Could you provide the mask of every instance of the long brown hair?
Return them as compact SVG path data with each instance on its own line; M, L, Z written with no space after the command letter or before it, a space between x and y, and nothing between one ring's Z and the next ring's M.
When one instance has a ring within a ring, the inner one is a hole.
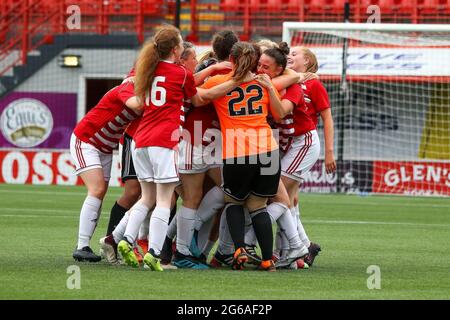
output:
M256 53L255 49L251 43L245 42L238 42L232 46L230 55L233 60L234 66L234 72L232 77L234 80L239 81L246 77L247 73L253 70L255 65L257 62L256 57Z
M154 77L154 73L159 60L168 58L171 54L172 50L179 45L181 41L179 30L173 26L169 25L160 26L153 37L145 43L139 54L136 64L135 89L135 94L143 101L145 101L145 96L147 91L151 86Z

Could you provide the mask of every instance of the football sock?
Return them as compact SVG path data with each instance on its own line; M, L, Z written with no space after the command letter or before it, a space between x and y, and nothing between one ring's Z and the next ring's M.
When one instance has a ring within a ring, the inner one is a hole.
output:
M140 240L144 240L148 239L149 231L149 220L151 215L149 214L148 213L146 217L144 220L141 225L139 229L138 238L136 239Z
M150 224L149 231L150 229L149 244L149 248L153 249L154 253L157 255L159 255L161 251L166 237L170 215L170 209L161 207L155 207L150 219Z
M129 213L130 212L126 213L117 226L113 231L112 234L114 238L115 243L118 244L124 237L124 236L129 219L130 215Z
M182 206L176 217L177 221L177 234L176 241L177 251L187 256L191 255L189 248L191 243L194 230L194 227L196 210Z
M111 210L109 221L106 234L107 235L111 234L125 214L128 210L128 209L121 206L116 202L115 203Z
M229 231L227 220L227 216L225 212L221 215L220 223L219 240L218 251L222 254L228 255L229 254L233 254L235 251L233 240Z
M224 206L224 193L219 187L215 186L205 194L197 210L195 226L194 225L195 230L199 231L202 224L209 220Z
M273 250L273 238L272 223L269 215L266 208L262 208L260 209L249 213L252 219L252 221L254 230L260 247L263 260L269 260L272 258Z
M302 224L300 216L300 211L298 206L290 209L291 211L292 216L295 217L295 221L297 226L298 233L304 245L305 245L308 249L311 243Z
M95 230L100 215L100 211L102 203L102 200L88 195L85 199L81 209L80 216L79 226L78 241L77 249L81 249L89 245L90 240Z
M242 205L230 204L230 203L225 206L225 212L227 216L227 222L230 234L236 249L245 246L245 221L244 210Z
M128 222L124 235L124 239L132 245L134 244L138 235L140 226L143 223L149 212L149 208L139 201L128 211L130 216Z

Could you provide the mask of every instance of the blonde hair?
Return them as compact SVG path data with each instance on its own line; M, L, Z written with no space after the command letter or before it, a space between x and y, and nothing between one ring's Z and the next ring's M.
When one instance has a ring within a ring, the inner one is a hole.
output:
M309 61L306 72L316 73L318 70L319 69L318 62L316 55L309 49L305 47L299 47L305 58L307 58Z
M206 50L202 52L197 56L198 62L199 65L203 63L203 62L212 58L215 58L215 55L213 51L211 50Z
M159 27L153 37L145 43L139 54L136 64L135 89L135 93L143 102L147 91L150 88L153 81L155 71L159 61L162 59L167 59L171 54L172 50L180 44L181 40L179 30L171 25L164 25Z
M261 48L265 48L265 50L260 50L264 53L264 51L268 49L272 49L277 48L279 47L277 43L269 39L260 39L257 43L260 47Z

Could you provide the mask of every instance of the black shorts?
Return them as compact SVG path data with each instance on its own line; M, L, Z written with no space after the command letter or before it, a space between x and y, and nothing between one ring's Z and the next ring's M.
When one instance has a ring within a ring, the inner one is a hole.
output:
M224 193L236 200L243 201L251 194L261 197L269 198L275 196L277 193L280 177L280 159L278 149L267 154L261 154L254 156L229 159L224 160L223 164L222 177L223 182L222 187Z
M124 133L124 139L122 151L121 164L121 179L123 183L127 180L133 179L137 179L137 175L134 167L131 147L132 139L130 136Z

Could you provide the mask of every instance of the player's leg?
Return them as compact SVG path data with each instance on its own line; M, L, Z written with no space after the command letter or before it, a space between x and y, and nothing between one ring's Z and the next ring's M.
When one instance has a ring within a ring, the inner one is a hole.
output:
M144 262L154 271L163 271L161 264L161 258L160 254L166 238L172 204L173 195L176 187L179 183L179 179L175 159L177 158L175 150L159 147L150 147L149 157L154 171L154 180L156 183L156 205L150 218L149 231L149 250L144 257Z
M180 178L183 188L183 203L177 215L177 235L176 246L177 248L174 259L174 265L180 268L206 269L208 267L193 257L190 250L194 231L194 227L197 209L202 198L203 192L203 183L205 175L203 171L198 173L188 173L180 174Z
M117 200L111 210L111 212L106 235L110 235L124 215L139 199L141 191L140 186L134 166L132 152L132 138L126 134L124 134L124 142L120 149L121 159L121 179L124 186L122 195Z
M194 232L193 241L191 245L191 251L195 256L199 257L202 253L201 246L197 243L198 234L202 228L203 224L212 219L216 215L220 212L224 205L224 196L223 191L218 187L222 184L221 173L221 169L218 167L208 168L207 174L209 179L205 179L205 182L212 180L214 184L211 187L202 198L197 210L196 219L194 226ZM205 232L205 234L209 234L209 229L203 229Z
M72 134L70 145L70 151L76 166L76 172L82 179L87 189L87 195L80 211L80 216L78 238L78 242L77 247L73 254L73 258L79 261L97 262L101 260L100 256L95 255L90 247L90 241L97 225L98 220L100 216L101 208L103 199L107 191L111 168L112 154L104 154L91 145L83 142Z
M138 267L138 261L133 251L133 246L138 236L139 230L141 225L149 213L150 209L154 206L156 199L156 185L153 183L155 174L150 158L151 153L149 148L136 148L132 148L135 169L139 179L141 188L141 197L137 203L129 210L129 218L123 238L118 244L118 248L126 263L134 267Z
M290 205L291 217L293 211L294 213L295 221L300 238L306 247L313 250L314 258L320 250L320 246L316 244L311 248L311 243L308 237L297 213L299 206L294 204L294 200L298 195L298 189L302 179L302 175L307 173L318 159L320 152L320 142L316 130L313 130L300 137L296 137L292 146L292 151L298 150L298 152L293 152L289 151L282 160L282 178L288 192L290 200ZM306 263L312 263L314 259L311 259L311 254L304 258Z

